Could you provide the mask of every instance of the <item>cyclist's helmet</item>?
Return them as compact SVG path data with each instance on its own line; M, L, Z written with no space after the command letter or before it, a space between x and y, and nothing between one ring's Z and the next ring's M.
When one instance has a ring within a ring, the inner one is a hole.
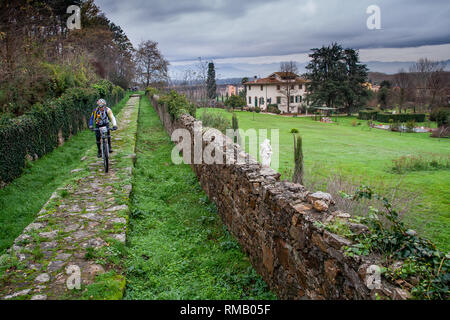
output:
M104 99L100 99L97 101L97 105L100 107L102 107L106 106L106 101Z

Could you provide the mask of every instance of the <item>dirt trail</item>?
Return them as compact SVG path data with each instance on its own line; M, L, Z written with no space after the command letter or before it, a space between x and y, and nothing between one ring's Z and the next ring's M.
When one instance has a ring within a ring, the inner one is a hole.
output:
M92 138L93 146L82 159L80 168L72 171L73 176L67 184L55 192L39 213L37 218L23 232L15 241L7 256L1 258L15 261L0 280L0 299L31 299L35 300L56 299L76 299L84 297L86 287L96 282L96 275L108 272L110 282L116 282L113 286L118 292L114 293L114 297L120 297L124 289L125 281L118 264L111 262L99 264L93 253L102 251L104 255L108 256L108 249L125 242L128 217L128 197L131 190L131 176L134 158L134 149L136 136L139 96L132 96L117 118L119 129L112 133L112 146L114 151L110 158L110 173L104 174L102 159L96 157L95 137ZM73 286L77 284L78 270L80 274L81 291L68 289L68 282Z

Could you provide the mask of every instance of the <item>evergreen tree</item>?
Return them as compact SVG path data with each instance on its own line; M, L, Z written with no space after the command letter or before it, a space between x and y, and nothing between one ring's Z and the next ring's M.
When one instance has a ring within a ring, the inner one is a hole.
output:
M369 90L363 85L367 82L368 76L368 69L366 65L359 63L359 56L358 52L353 49L345 49L344 54L344 58L346 65L346 84L345 89L343 93L344 97L344 103L348 113L350 114L355 111L362 107L366 100L369 96Z
M214 63L212 62L211 61L208 65L207 85L207 93L208 99L214 99L216 96L216 85L215 72Z
M311 81L308 84L308 94L307 98L311 101L313 105L320 106L324 105L330 108L333 108L345 105L349 110L360 106L364 101L368 94L363 85L367 80L367 66L359 63L359 57L357 52L352 49L344 49L339 45L334 42L331 46L312 49L313 53L309 55L311 59L310 63L306 67L307 71L306 78Z

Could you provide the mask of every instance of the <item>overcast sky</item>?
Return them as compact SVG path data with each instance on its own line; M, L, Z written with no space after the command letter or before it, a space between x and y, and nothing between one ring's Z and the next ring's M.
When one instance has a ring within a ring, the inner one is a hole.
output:
M215 61L220 78L259 75L265 75L278 65L280 61L293 60L298 62L301 70L308 60L309 49L336 42L346 47L360 49L361 60L368 63L372 71L396 72L399 67L407 67L409 63L425 56L437 60L450 60L450 0L270 0L96 0L96 2L111 20L123 28L136 47L140 41L149 39L157 41L162 52L171 63L171 72L175 77L199 57ZM370 5L378 5L381 10L381 30L368 30L366 21L370 15L365 12Z

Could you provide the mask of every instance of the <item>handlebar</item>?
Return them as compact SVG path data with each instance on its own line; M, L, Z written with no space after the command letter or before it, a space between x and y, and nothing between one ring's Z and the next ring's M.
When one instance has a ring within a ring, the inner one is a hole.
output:
M100 131L100 128L92 128L91 131ZM108 131L113 131L118 130L113 128L112 128L108 128L107 127Z

